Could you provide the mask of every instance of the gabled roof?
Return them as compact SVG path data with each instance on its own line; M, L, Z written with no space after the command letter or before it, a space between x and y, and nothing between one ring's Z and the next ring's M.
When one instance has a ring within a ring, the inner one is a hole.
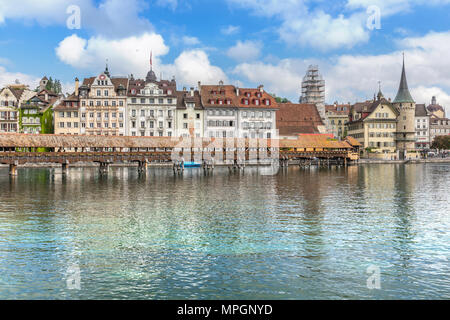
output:
M115 77L111 78L110 79L114 87L115 92L116 91L120 88L118 87L121 86L126 90L128 86L128 78L113 78ZM84 86L90 89L94 82L97 77L92 77L88 78L85 78L83 81L82 87Z
M25 89L9 88L9 89L18 101L20 100L23 93L24 93Z
M388 106L397 116L399 115L399 111L394 107L392 103L384 98L381 99L373 101L368 101L364 102L356 103L352 106L352 110L353 110L357 113L361 114L361 117L359 119L348 122L350 123L354 123L363 121L369 116L376 110L378 106L382 104Z
M191 96L191 92L189 91L178 91L176 92L177 98L177 109L184 110L187 108L186 105L188 103L194 103L195 105L195 110L203 110L203 108L199 91L195 90L194 92L194 96Z

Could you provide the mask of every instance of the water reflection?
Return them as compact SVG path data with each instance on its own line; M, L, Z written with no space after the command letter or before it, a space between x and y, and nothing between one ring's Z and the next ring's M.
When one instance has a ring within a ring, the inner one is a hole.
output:
M97 170L72 168L66 176L58 169L20 169L17 177L11 179L5 169L0 170L0 298L76 298L215 299L394 298L448 298L450 287L448 277L449 235L450 219L448 215L449 165L369 165L357 167L307 170L292 167L275 176L260 176L258 169L246 168L245 173L216 168L214 175L205 175L202 170L187 170L184 175L174 176L171 170L151 168L147 175L139 175L134 168L114 168L106 175L99 175ZM370 265L380 266L382 273L382 291L372 291L366 288L366 268ZM66 285L67 271L77 265L81 271L81 290L68 290Z

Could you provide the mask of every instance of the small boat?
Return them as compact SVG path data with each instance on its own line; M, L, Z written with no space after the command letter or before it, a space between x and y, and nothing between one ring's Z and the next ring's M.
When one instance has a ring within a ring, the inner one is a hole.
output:
M200 163L192 162L184 162L184 167L187 168L196 168L201 167L201 164Z

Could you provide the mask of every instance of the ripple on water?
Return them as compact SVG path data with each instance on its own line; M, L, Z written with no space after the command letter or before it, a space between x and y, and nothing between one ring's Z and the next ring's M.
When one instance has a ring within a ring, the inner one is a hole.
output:
M450 249L450 222L449 209L450 165L392 165L351 167L347 169L304 171L294 167L276 176L261 176L248 167L245 175L230 174L225 170L217 169L213 176L203 176L200 170L187 171L184 177L174 177L170 170L151 169L146 177L138 176L134 169L119 168L112 170L108 177L100 177L94 169L71 169L66 178L43 169L21 169L17 178L12 181L4 168L0 171L0 298L55 299L91 298L96 299L406 299L450 299L449 263ZM368 266L378 266L381 272L381 290L370 290L366 287ZM67 269L77 265L81 272L81 291L67 290Z

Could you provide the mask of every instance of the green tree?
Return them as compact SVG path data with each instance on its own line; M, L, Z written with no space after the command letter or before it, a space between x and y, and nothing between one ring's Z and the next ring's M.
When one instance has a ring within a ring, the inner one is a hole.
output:
M431 147L433 149L439 149L450 150L450 136L436 136L434 140Z
M48 81L45 89L51 91L53 91L54 83L52 77L50 77Z
M279 97L275 94L271 94L275 99L277 102L278 103L290 103L291 101L286 98L283 98Z

